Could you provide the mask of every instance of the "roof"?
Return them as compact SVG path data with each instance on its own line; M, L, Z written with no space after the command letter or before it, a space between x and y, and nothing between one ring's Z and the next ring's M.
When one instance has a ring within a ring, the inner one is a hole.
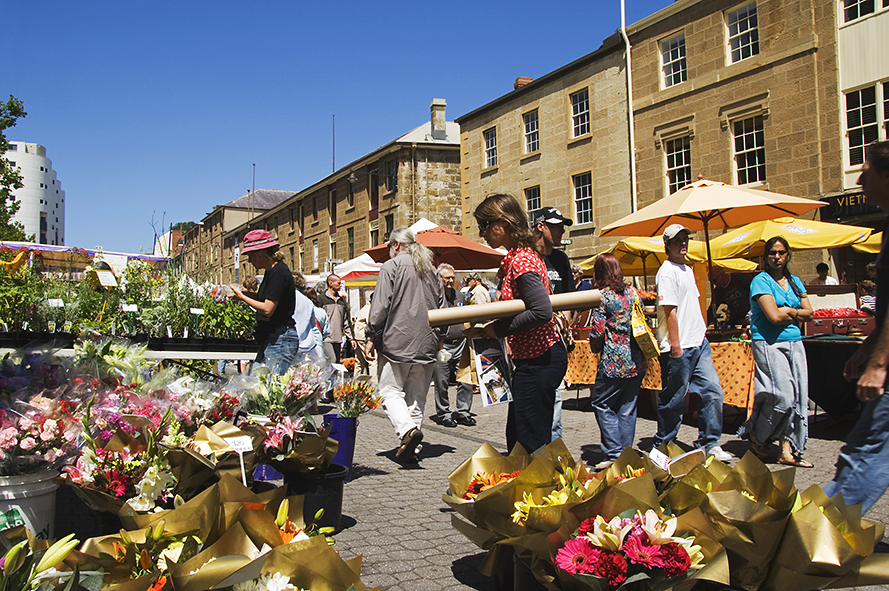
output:
M406 133L394 140L395 143L402 142L412 142L451 145L460 145L460 125L452 121L446 121L446 137L442 139L433 138L431 134L431 123L427 122Z
M266 210L271 209L297 194L297 191L258 189L225 204L223 207L242 208L246 209L249 208Z

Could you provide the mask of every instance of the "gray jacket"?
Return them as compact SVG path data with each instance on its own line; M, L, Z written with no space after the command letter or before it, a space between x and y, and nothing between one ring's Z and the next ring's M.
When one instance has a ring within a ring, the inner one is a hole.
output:
M385 263L380 270L368 319L366 333L373 341L377 351L391 361L398 363L430 364L435 362L441 336L440 330L430 328L427 318L428 310L441 308L444 304L443 287L438 276L434 271L422 276L416 272L410 255L404 251Z

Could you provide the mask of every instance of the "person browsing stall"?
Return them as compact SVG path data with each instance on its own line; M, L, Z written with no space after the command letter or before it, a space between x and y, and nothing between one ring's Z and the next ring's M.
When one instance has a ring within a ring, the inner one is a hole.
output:
M481 332L481 338L506 338L515 367L512 377L512 401L509 406L506 430L507 445L510 450L519 442L529 453L551 442L555 395L567 369L567 353L561 341L552 318L553 312L549 297L550 289L546 265L536 250L536 239L528 226L526 214L517 200L512 195L497 194L486 197L473 213L478 225L480 234L492 248L504 247L509 251L500 264L503 275L500 297L502 301L522 299L526 310L513 317L487 322Z
M692 268L685 264L690 230L677 223L667 227L663 234L667 257L656 275L658 299L658 336L663 387L658 399L658 428L654 441L655 448L676 438L682 421L686 395L691 391L699 396L699 436L694 445L723 462L733 458L719 446L723 423L722 415L724 395L713 363L710 345L706 338L706 326L699 305L699 295Z
M755 396L751 415L738 435L749 440L751 450L763 460L768 456L767 446L776 440L782 442L778 463L812 469L813 464L801 458L807 442L808 388L808 373L806 355L799 323L813 319L813 311L802 281L790 273L788 266L791 256L788 243L782 236L775 236L765 243L765 270L753 279L750 289L751 323L750 327L755 374L754 378Z
M256 323L254 335L259 347L255 360L258 363L264 363L273 373L282 374L289 368L299 347L299 336L294 327L293 315L295 307L295 284L290 270L279 255L279 244L267 230L252 230L245 235L242 252L256 269L265 270L264 277L255 298L247 295L238 284L231 286L235 296L256 310Z
M862 515L869 511L889 487L889 397L887 393L887 368L889 364L889 327L887 321L889 306L889 218L883 225L883 240L877 260L877 298L874 329L844 366L844 377L850 381L857 380L856 394L865 405L857 421L840 452L835 477L822 489L830 497L842 492L847 505L862 504ZM889 140L869 144L865 149L865 159L858 181L868 202L878 206L885 212L889 212Z
M455 381L458 367L466 342L463 332L463 323L448 326L444 339L443 349L451 356L447 362L436 364L433 371L433 378L436 412L434 420L444 427L455 427L459 424L472 427L478 423L470 412L472 404L473 390L472 385L456 381L456 391L455 410L451 412L448 391L450 382ZM465 305L465 297L461 291L454 287L456 276L453 266L443 263L438 266L437 271L443 286L445 307L456 307Z

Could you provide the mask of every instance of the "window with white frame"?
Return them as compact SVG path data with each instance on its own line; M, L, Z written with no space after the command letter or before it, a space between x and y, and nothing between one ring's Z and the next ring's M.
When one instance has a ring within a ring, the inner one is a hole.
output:
M572 137L578 137L589 133L590 129L589 94L587 88L570 95L572 107Z
M523 115L525 144L525 153L533 153L539 149L539 133L538 112L536 109Z
M766 181L765 170L765 159L763 118L761 115L733 122L734 142L734 151L737 174L737 184L741 185L751 183L762 182Z
M845 93L846 127L848 146L848 163L851 167L864 163L864 149L867 144L880 138L882 129L882 137L886 138L886 130L885 126L889 107L886 94L889 89L889 83L884 83ZM883 108L878 110L878 103L882 103ZM882 97L877 96L882 93Z
M497 165L497 147L496 128L491 128L484 131L485 151L485 167L487 168L492 167Z
M578 224L592 223L593 219L592 214L592 206L593 202L592 195L592 184L590 171L572 176L574 191L575 216Z
M674 193L691 182L690 145L690 139L687 135L676 139L666 140L663 142L666 159L666 169L669 186L669 194Z
M664 88L668 88L687 80L687 71L685 38L684 33L660 43L661 47L663 79Z
M735 63L753 56L759 53L757 9L755 1L727 13L726 17L728 30L728 44L730 55L730 62Z
M530 220L533 215L533 212L541 208L540 189L540 185L529 187L524 189L526 204L526 210Z
M313 269L319 269L319 245L318 240L313 240L312 247L313 245Z
M876 0L843 0L843 22L848 22L875 12L876 6ZM884 1L884 6L886 6L885 0Z

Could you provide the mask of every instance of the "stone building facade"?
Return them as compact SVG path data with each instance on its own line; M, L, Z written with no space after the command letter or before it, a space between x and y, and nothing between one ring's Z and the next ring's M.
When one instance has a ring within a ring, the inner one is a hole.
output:
M257 228L266 229L277 237L287 265L305 275L313 275L331 271L336 261L344 261L360 255L364 249L383 243L394 228L409 225L424 217L444 227L459 229L461 221L460 150L458 125L445 119L446 101L434 98L430 106L430 121L340 168L335 172L276 206L224 234L223 239L223 276L234 282L234 249L248 231ZM240 258L240 279L255 273L245 258Z
M631 213L630 168L626 83L623 46L618 36L611 36L598 50L538 79L518 78L513 91L457 119L461 129L463 215L461 228L463 235L475 237L479 234L471 212L487 195L506 192L515 196L530 210L545 206L556 206L576 223L565 233L563 241L571 241L566 251L574 261L593 255L600 247L596 229Z

